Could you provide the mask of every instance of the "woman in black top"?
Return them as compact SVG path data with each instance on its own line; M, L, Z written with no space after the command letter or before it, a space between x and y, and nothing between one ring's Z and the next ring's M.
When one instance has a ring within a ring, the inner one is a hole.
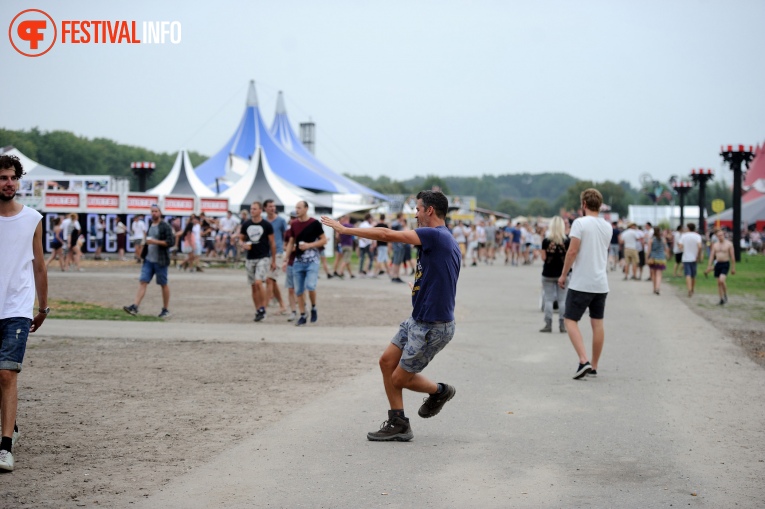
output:
M543 262L542 281L544 293L544 313L545 325L539 332L552 332L553 304L557 299L559 315L559 332L566 332L563 318L565 311L565 304L567 288L562 289L558 286L557 281L561 275L569 244L569 240L565 233L565 226L561 216L554 216L551 221L545 238L542 243L541 256Z

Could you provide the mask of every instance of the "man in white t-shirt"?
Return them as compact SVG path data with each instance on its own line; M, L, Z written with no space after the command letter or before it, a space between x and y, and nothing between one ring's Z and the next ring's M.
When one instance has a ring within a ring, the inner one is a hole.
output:
M143 244L147 229L146 224L144 221L144 216L140 214L134 217L131 223L131 242L134 249L136 262L140 263L142 262L141 257Z
M637 279L637 270L639 261L638 248L638 231L635 223L631 222L626 230L623 231L620 235L620 243L622 244L624 251L624 280L629 279L630 267L632 267L632 279Z
M682 259L689 298L692 296L695 290L695 286L697 271L697 263L703 260L703 241L700 235L695 231L696 227L694 223L687 224L688 231L681 236L680 241L680 246L683 252Z
M592 377L597 375L597 369L604 342L604 314L606 298L609 291L607 272L609 247L612 234L612 226L598 215L603 201L602 195L598 190L591 188L581 192L581 203L584 215L573 222L569 236L570 242L561 276L558 281L560 287L565 289L567 274L573 268L568 289L564 318L564 323L571 341L579 358L579 365L573 379L580 379L589 373ZM578 323L588 307L593 332L592 349L592 364L588 359L581 332Z
M458 221L452 230L452 234L459 247L462 257L462 261L463 267L466 266L467 242L467 232L465 227L461 221Z
M34 333L41 327L50 309L47 302L47 274L42 243L42 216L36 211L15 200L20 180L24 174L23 167L18 157L5 155L0 157L0 238L2 242L0 252L0 471L14 471L13 447L20 436L15 424L18 401L18 375L21 370L29 333ZM33 312L36 295L39 307Z

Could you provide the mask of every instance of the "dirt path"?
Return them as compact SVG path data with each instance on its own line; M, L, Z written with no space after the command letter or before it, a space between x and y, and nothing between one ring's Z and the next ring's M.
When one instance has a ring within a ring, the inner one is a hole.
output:
M252 323L253 312L244 273L230 270L214 270L201 274L171 273L173 321L155 324L166 330L167 341L77 338L77 329L68 337L45 337L46 327L30 339L20 383L19 424L22 436L15 449L16 471L0 476L0 499L3 507L40 507L125 506L273 422L353 376L373 369L383 346L368 343L351 345L260 342L257 326L273 335L294 329L283 316L269 316L265 324L253 324L253 342L226 342L226 323ZM392 331L387 309L402 314L407 302L391 284L381 281L325 281L320 282L321 327L383 324ZM118 307L131 302L137 286L137 266L126 266L113 271L90 269L83 273L50 273L50 294L53 299L89 302ZM219 341L188 341L173 335L173 322L221 323ZM160 309L158 288L150 286L143 312ZM123 337L131 322L113 322L114 337ZM360 300L358 288L376 289ZM75 322L57 321L57 326L68 327Z

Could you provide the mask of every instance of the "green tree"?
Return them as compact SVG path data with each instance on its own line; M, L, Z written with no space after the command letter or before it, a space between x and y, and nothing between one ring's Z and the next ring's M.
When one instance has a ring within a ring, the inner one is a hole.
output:
M525 210L525 214L530 217L542 216L545 217L549 216L551 211L551 204L546 200L542 198L532 198L528 203Z
M429 190L435 187L440 188L441 192L447 195L452 194L446 180L438 176L434 175L427 175L424 180L421 187L425 190Z
M495 206L496 210L514 217L521 215L523 209L517 202L511 199L504 199Z

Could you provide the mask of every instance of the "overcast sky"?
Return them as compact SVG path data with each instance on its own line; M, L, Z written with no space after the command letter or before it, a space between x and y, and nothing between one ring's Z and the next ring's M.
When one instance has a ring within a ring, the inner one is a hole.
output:
M765 142L765 1L418 1L301 1L277 0L193 2L183 1L37 1L3 0L0 10L3 28L22 10L33 7L47 11L59 26L59 40L49 53L34 59L18 55L6 38L0 43L2 128L62 130L172 153L183 147L211 156L230 138L243 113L249 79L255 79L263 118L271 125L278 91L283 89L293 128L310 117L317 125L317 156L337 171L401 179L428 174L464 176L528 172L567 172L580 179L637 181L643 172L661 180L702 166L721 170L720 144L756 144ZM178 21L182 24L182 42L177 45L60 45L60 21L77 20Z

